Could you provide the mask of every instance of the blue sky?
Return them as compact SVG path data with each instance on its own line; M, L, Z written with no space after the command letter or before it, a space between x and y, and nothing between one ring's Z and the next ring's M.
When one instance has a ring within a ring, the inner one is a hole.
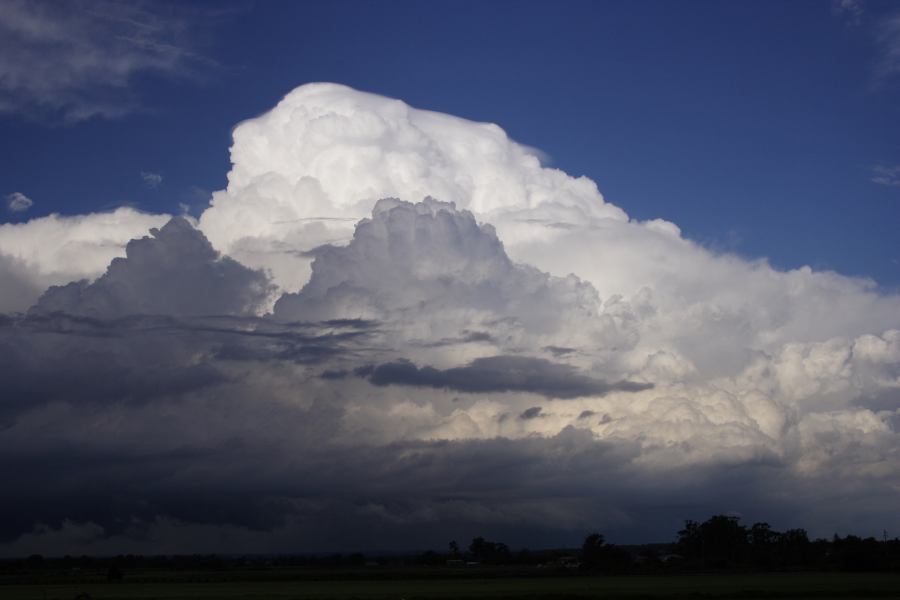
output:
M888 171L900 164L900 75L885 57L900 44L888 29L899 8L889 3L794 2L639 2L543 2L277 2L156 6L160 13L177 15L185 30L176 41L193 54L173 69L136 69L110 99L129 98L123 115L62 122L58 115L35 114L26 108L0 113L0 194L22 192L35 202L29 211L2 214L5 221L20 221L52 212L75 214L129 204L148 211L178 212L180 202L201 213L210 191L225 187L231 127L272 107L288 90L310 81L331 81L401 99L414 106L500 124L513 138L545 151L554 167L595 179L606 198L640 219L661 217L677 223L688 237L713 248L769 259L781 269L806 265L873 278L889 290L900 286L900 249L895 232L900 219L900 187L873 182L878 165ZM141 172L161 174L163 183L152 189L142 180ZM91 79L73 85L94 86Z

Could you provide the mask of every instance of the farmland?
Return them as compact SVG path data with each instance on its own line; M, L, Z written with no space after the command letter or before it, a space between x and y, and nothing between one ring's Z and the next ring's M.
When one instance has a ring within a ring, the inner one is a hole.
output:
M454 598L477 599L554 598L562 599L713 598L739 598L745 600L757 598L900 598L900 575L880 573L819 573L644 575L613 576L547 574L534 570L485 569L457 571L437 568L407 568L382 571L278 569L258 572L133 572L120 581L108 582L97 574L84 573L78 581L64 578L0 583L0 596L5 600L72 600L76 599L107 600L179 600L186 599L233 600L446 599Z

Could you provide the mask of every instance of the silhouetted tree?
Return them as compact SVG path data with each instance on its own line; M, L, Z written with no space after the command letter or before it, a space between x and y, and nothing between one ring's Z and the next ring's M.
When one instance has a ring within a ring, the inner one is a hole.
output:
M775 551L775 544L780 537L779 533L771 529L770 524L763 522L759 522L751 526L749 533L749 539L751 560L755 566L765 568L770 567L776 560Z
M621 573L626 571L630 568L632 561L631 555L625 550L614 545L606 544L604 536L595 532L586 537L582 546L582 564L585 569L596 570L609 573Z
M704 522L686 521L684 529L678 532L678 548L681 554L689 558L701 560L705 566L723 567L729 564L736 564L743 559L748 542L748 533L746 528L739 524L739 518L725 515L716 515Z
M809 552L810 544L807 533L804 529L790 529L777 536L777 542L779 546L779 561L782 566L797 566L809 564Z
M582 563L588 568L595 568L599 567L602 561L605 541L604 535L595 532L588 535L585 539L582 546Z
M507 545L503 543L489 541L480 536L473 539L469 547L469 552L473 559L483 563L497 564L508 563L511 557L509 549Z

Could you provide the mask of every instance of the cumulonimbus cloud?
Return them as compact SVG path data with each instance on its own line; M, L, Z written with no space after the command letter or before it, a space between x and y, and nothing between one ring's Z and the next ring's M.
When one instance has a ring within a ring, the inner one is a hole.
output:
M779 272L764 261L714 253L684 238L675 225L662 221L637 222L601 198L593 182L546 167L497 127L414 109L402 103L327 83L299 87L268 113L236 127L228 189L217 192L197 223L129 210L71 218L52 216L0 227L0 306L32 305L49 285L88 280L48 291L30 312L0 319L0 376L6 382L0 412L0 458L0 472L30 473L4 500L0 530L7 554L85 535L93 549L171 548L177 529L203 540L228 538L253 550L291 549L293 539L371 548L363 530L391 531L398 547L428 544L422 537L517 532L508 541L561 539L601 524L609 531L671 531L681 518L733 510L830 535L835 527L876 528L896 507L900 448L900 299L868 281L805 268ZM845 508L858 502L868 507L863 521Z

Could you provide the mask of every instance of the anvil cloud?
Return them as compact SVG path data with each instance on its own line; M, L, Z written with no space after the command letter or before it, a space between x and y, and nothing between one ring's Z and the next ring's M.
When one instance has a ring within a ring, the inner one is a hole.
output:
M244 551L315 550L442 545L450 538L484 533L528 545L572 543L591 528L645 541L669 534L682 520L730 510L823 534L841 531L875 532L900 498L900 299L867 281L804 268L791 271L704 249L667 221L636 221L601 197L594 182L542 166L535 152L514 142L496 125L471 122L333 84L309 84L292 91L271 111L235 127L230 180L196 222L129 210L73 217L52 216L0 227L0 382L0 474L18 473L20 484L3 498L2 552L208 551L226 541Z

